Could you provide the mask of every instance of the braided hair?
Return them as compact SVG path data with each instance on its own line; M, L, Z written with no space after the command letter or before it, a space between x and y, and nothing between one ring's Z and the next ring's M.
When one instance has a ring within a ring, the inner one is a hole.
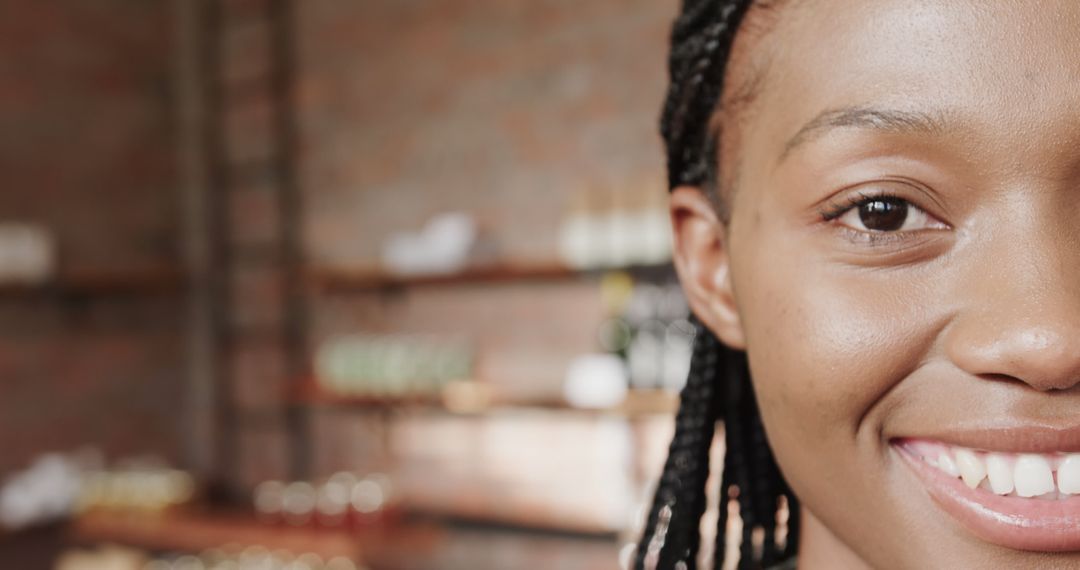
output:
M798 503L778 468L766 438L751 383L746 354L724 346L700 321L694 321L697 331L687 383L681 394L674 438L634 558L634 570L694 570L697 566L701 518L706 508L706 484L709 474L709 455L717 421L723 422L726 447L720 487L719 518L714 551L714 567L721 568L727 556L726 539L730 508L743 520L738 569L752 569L768 566L794 556L798 543ZM682 9L672 28L669 64L670 84L662 114L661 131L666 144L669 188L686 185L710 189L717 184L717 141L708 124L721 99L725 71L737 29L756 0L683 0ZM779 515L787 507L786 533L778 533Z

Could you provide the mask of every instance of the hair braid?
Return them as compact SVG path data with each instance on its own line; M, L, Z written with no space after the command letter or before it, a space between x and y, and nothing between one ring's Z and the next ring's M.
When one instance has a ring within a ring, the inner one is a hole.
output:
M744 354L724 349L728 355L725 382L727 394L727 409L723 417L726 443L725 468L732 470L731 487L721 489L721 495L736 496L739 515L742 520L742 534L739 553L739 568L752 568L753 550L752 532L756 525L756 511L753 507L754 476L750 453L752 449L750 423L758 410L747 406L747 395L752 394ZM726 529L717 528L717 541L726 541ZM716 559L714 565L718 568L724 563L723 559Z
M696 569L696 557L700 540L698 527L706 505L705 485L709 472L709 453L714 433L718 390L717 371L718 341L698 324L698 333L695 339L691 370L686 385L682 391L679 411L676 417L676 428L667 459L646 524L644 536L636 555L635 568L675 568L681 563L686 570Z
M682 12L673 25L669 61L669 88L662 113L661 132L666 143L669 188L684 185L701 185L706 181L709 169L707 124L722 91L724 71L736 31L752 0L684 0Z
M721 569L727 554L726 532L729 521L728 506L735 500L743 525L738 568L751 570L795 555L798 541L798 503L781 474L769 446L753 392L746 355L723 346L708 329L697 322L697 335L686 386L682 392L675 433L634 562L634 569L693 570L697 565L700 519L705 507L705 485L709 470L709 452L717 421L724 421L726 448L721 482L714 566ZM661 131L666 145L669 187L688 185L703 187L716 176L716 145L708 131L709 120L720 101L725 71L737 28L755 0L685 0L672 29L669 62L670 84L662 112ZM782 548L777 544L778 510L781 500L786 501L789 514L786 539ZM754 544L754 535L759 530L763 541L759 552Z
M788 513L786 538L783 553L783 558L790 558L796 556L799 542L800 530L800 505L792 490L788 487L786 482L780 477L783 482L784 492Z
M714 545L714 569L720 569L726 558L727 536L726 532L729 524L729 506L733 498L729 495L735 487L733 474L735 470L733 464L737 454L733 453L730 449L726 449L719 493L718 506L718 520Z
M755 414L751 432L753 443L751 449L755 477L754 481L752 508L758 525L762 532L761 562L765 567L776 563L778 556L776 545L777 507L777 481L771 472L773 465L773 461L759 416Z

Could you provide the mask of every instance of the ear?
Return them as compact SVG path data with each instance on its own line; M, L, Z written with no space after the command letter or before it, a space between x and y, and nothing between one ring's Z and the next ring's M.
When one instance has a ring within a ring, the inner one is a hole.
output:
M728 254L725 233L711 201L700 188L680 185L670 193L670 212L673 230L674 262L691 309L698 319L715 334L720 341L734 349L745 350L745 338L735 300L730 274L730 258Z

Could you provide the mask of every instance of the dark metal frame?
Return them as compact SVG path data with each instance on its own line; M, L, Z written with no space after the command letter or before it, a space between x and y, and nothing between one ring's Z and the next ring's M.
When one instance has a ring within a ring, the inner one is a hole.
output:
M214 363L216 418L214 495L232 501L248 497L251 489L240 488L237 458L241 452L239 430L256 422L247 422L234 399L233 356L245 336L272 335L283 351L290 395L309 369L307 344L308 312L304 275L302 195L297 175L298 143L295 97L296 56L293 0L265 0L265 11L257 16L267 23L271 36L268 58L270 66L263 80L274 106L273 149L268 157L252 162L238 162L228 155L226 105L232 92L257 92L260 87L228 85L224 74L225 44L223 39L230 25L223 0L204 0L203 17L206 33L202 52L205 107L205 145L209 190L206 215L210 234L210 270L206 276L213 319L211 337L216 350ZM231 242L230 194L251 174L269 173L277 196L279 231L274 242L256 251L246 251ZM249 256L253 261L272 264L283 285L281 322L266 330L247 330L237 327L232 285L236 270ZM295 399L286 397L270 423L287 429L290 478L303 479L311 476L310 427L309 411Z

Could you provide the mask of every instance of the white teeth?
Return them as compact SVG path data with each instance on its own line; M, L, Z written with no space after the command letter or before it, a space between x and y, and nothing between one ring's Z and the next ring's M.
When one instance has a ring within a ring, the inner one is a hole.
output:
M968 488L1003 496L1049 500L1063 500L1073 496L1080 496L1080 452L1070 454L1060 453L989 453L965 448L925 442L916 442L908 448L925 463L936 468L949 477L961 479Z
M1080 454L1072 454L1065 457L1059 465L1057 473L1057 483L1060 492L1064 494L1080 494Z
M1046 494L1055 490L1055 486L1051 467L1048 461L1040 455L1020 455L1017 459L1014 471L1014 478L1016 492L1021 497L1028 498Z
M951 477L960 477L961 475L959 468L948 453L942 453L938 459L938 468L943 471Z
M986 468L982 461L978 458L974 452L966 449L958 449L956 452L956 464L959 470L960 475L964 482L969 488L973 489L977 488L986 476L987 472ZM1078 462L1078 468L1080 468L1080 462ZM1078 475L1080 475L1080 469L1078 469Z
M986 466L992 492L999 495L1006 495L1014 490L1013 470L1004 456L993 454L986 456Z

